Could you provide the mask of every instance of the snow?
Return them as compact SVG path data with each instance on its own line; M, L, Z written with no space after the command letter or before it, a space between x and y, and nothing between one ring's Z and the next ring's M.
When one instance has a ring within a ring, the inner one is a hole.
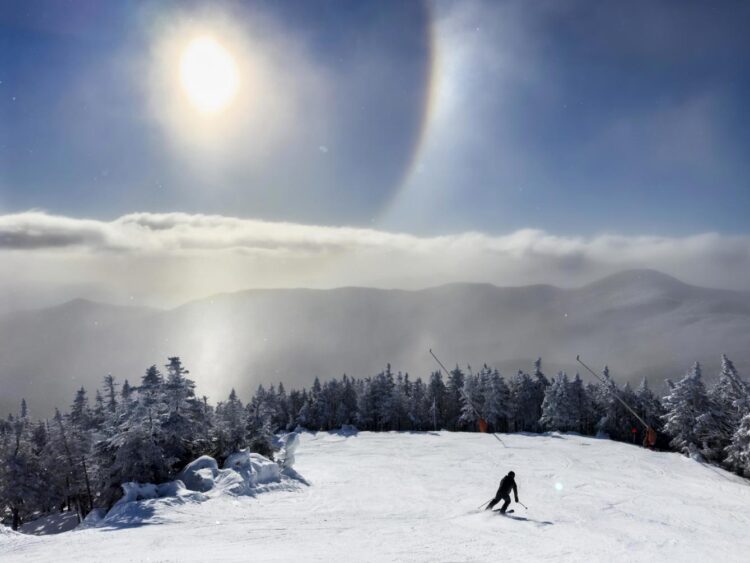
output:
M177 479L181 480L188 489L195 491L206 492L212 489L215 484L215 480L219 473L218 463L215 459L209 456L202 456L189 464L177 475Z
M281 480L281 469L278 464L258 454L244 451L230 455L225 462L224 467L225 470L232 470L241 476L247 487L254 488L262 484L277 482Z
M635 446L571 434L525 435L498 435L455 433L302 433L294 466L311 484L284 487L283 480L253 496L219 494L202 502L177 497L152 499L126 504L140 510L134 519L52 536L0 535L0 560L5 561L248 561L486 561L500 559L504 561L746 561L750 542L746 532L750 523L750 482L726 472L675 453L652 452ZM501 476L514 469L522 505L513 503L515 513L506 517L477 508L494 495ZM240 472L254 467L252 455L238 457Z

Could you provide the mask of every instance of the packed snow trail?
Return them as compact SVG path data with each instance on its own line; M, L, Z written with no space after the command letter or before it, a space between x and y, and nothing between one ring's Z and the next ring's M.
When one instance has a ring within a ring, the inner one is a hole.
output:
M370 561L723 561L746 561L750 545L750 487L748 481L673 453L657 453L626 444L572 435L504 435L505 449L490 434L444 433L362 433L352 436L329 433L303 434L294 468L312 484L293 491L273 491L253 497L220 496L201 503L153 503L146 522L118 528L88 529L48 537L0 533L0 560L5 561ZM513 503L514 513L505 516L476 508L494 495L500 478L511 469L516 472L520 500L530 508Z

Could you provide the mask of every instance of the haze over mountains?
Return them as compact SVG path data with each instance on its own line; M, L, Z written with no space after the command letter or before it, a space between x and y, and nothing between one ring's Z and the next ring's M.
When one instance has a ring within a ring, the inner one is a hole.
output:
M220 401L234 386L244 399L260 384L284 382L286 388L311 384L315 376L323 378L345 374L360 377L375 374L390 362L394 369L425 378L436 367L427 350L432 347L448 366L487 363L509 376L519 369L530 369L534 357L543 356L545 372L550 375L562 368L574 373L576 353L597 369L608 363L615 379L636 381L647 374L658 393L665 377L678 378L696 359L704 363L707 380L716 375L720 353L729 354L742 374L750 367L750 293L694 287L652 270L629 270L577 289L562 289L548 285L503 288L485 284L454 284L416 291L345 288L326 290L252 290L194 301L170 310L110 306L79 299L48 309L11 313L0 318L0 413L15 412L22 396L28 400L32 416L50 416L55 406L68 406L77 387L85 386L91 397L107 373L136 385L149 364L163 365L170 355L180 355L197 383L199 393Z

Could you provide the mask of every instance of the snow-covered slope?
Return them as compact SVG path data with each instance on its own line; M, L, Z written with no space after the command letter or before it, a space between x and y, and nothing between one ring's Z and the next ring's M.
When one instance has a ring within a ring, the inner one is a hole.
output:
M53 536L0 535L0 561L24 561L492 561L746 561L750 546L750 482L672 453L657 453L624 444L569 435L498 435L502 442L489 434L437 433L363 433L353 436L323 433L303 435L295 467L312 485L295 490L270 492L254 497L221 496L201 503L154 503L145 520L112 528L87 529ZM492 497L501 476L512 468L516 472L520 499L529 509L516 505L513 518L477 509L480 503Z

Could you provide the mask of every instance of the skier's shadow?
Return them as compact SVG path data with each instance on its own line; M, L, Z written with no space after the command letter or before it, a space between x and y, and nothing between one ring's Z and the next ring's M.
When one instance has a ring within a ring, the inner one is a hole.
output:
M554 523L550 521L542 521L520 516L516 516L515 514L510 514L506 513L504 514L498 510L493 510L494 513L502 515L507 518L516 520L521 521L525 521L534 523L543 526L553 525Z

